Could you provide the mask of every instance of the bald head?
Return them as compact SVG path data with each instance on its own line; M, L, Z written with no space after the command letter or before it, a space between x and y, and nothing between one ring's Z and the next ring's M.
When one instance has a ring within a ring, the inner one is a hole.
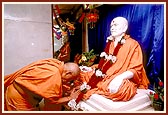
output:
M128 22L126 18L122 17L118 17L114 18L111 22L111 26L110 31L111 31L111 35L115 37L122 36L123 34L124 33L125 33L128 27Z
M117 17L115 18L111 21L115 21L120 23L121 25L126 26L128 25L128 22L126 18L122 17Z
M62 75L62 79L66 81L67 82L68 81L75 80L80 73L80 69L78 65L77 64L72 62L69 62L64 64L64 69Z
M77 64L72 62L67 62L69 63L65 63L64 68L64 69L72 72L74 76L76 76L80 73L80 69L78 65Z

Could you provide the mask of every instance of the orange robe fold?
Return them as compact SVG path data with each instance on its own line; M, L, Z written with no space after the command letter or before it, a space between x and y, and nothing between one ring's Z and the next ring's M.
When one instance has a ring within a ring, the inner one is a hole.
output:
M44 100L48 100L46 104L46 109L47 109L47 105L49 107L47 104L52 104L50 103L58 104L60 103L57 103L58 98L62 97L62 85L61 76L63 69L63 67L64 63L55 59L51 59L53 58L49 59L46 59L35 62L28 65L19 70L12 74L5 76L4 84L5 92L5 108L8 110L33 110L34 105L32 105L30 101L27 99L29 98L31 94L27 94L26 92L26 90L24 95L19 94L13 85L13 82L15 82L22 88L24 88L32 93L44 98Z
M117 59L117 61L106 71L106 75L104 79L97 84L97 88L93 89L92 89L89 91L84 95L84 99L87 99L94 93L100 94L106 97L107 98L111 99L114 101L127 101L131 99L136 93L137 88L141 88L146 89L148 88L149 81L146 75L146 73L143 64L143 60L142 51L140 46L138 42L131 38L127 35L125 35L126 42L123 44L119 50L118 54L116 55ZM118 92L114 93L109 93L108 88L109 83L118 75L121 74L126 71L130 71L134 73L134 75L132 79L124 79L121 86L120 87ZM93 72L81 72L81 79L86 82L88 82ZM109 53L112 53L114 50L114 43L112 42L109 49Z

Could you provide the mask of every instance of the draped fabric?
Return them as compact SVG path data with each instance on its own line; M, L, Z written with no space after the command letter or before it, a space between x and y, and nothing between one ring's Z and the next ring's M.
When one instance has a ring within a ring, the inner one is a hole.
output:
M47 58L49 59L40 60L32 63L9 75L5 76L4 82L5 94L4 92L5 101L4 99L5 105L5 109L10 110L32 110L38 104L35 100L39 99L34 98L35 96L40 98L43 97L45 101L44 100L45 106L45 110L52 110L56 105L58 108L57 104L61 104L57 100L62 97L62 93L63 91L62 89L61 74L63 71L63 67L64 63L55 59L51 58ZM16 85L13 84L18 84L21 91L16 88ZM52 104L53 108L50 106ZM55 105L54 107L53 102Z
M128 21L129 25L127 33L128 34L134 39L138 41L141 46L143 52L144 60L144 65L149 81L150 79L151 86L152 86L154 82L158 82L158 78L160 78L163 82L164 80L164 4L131 4L121 5L111 5L107 4L109 5L104 5L100 7L98 7L99 13L99 19L94 29L89 29L88 33L89 43L89 50L94 49L96 53L100 54L103 50L105 46L106 42L106 38L110 35L110 24L112 19L118 16L120 16L125 17Z

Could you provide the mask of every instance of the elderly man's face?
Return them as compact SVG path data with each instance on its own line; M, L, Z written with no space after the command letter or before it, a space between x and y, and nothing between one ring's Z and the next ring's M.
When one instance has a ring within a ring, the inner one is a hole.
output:
M125 31L125 28L126 24L123 20L119 18L116 18L111 21L111 25L109 26L111 26L110 31L112 36L115 37L121 36Z
M65 71L66 72L63 72L62 76L62 80L63 84L67 84L67 83L76 79L77 78L76 74L75 76L73 72L69 72Z

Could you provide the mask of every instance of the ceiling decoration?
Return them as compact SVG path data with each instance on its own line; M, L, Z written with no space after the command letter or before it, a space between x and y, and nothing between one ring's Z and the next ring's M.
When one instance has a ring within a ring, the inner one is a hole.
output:
M53 32L56 39L57 37L58 41L60 38L64 38L66 39L68 35L74 35L75 26L74 25L76 22L81 23L82 23L83 20L86 19L86 21L90 28L92 29L94 28L96 23L99 18L98 11L96 8L100 6L100 4L67 4L54 4L52 5L53 17Z
M98 15L99 11L95 8L97 7L99 7L94 4L86 4L85 3L83 12L79 20L79 24L80 23L84 20L85 17L86 19L88 24L91 29L93 29L94 28L96 23L99 18L99 13Z

